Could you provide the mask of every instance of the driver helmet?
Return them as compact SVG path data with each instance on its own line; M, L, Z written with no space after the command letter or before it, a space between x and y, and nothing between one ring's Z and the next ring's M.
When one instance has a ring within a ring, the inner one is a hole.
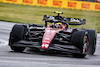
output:
M56 25L57 28L61 28L62 27L62 23L59 23L59 21Z

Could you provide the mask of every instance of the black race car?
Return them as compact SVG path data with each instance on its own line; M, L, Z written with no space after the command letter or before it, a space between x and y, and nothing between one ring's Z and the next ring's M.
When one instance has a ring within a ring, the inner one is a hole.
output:
M82 57L82 58L86 56L88 54L89 54L93 55L95 51L96 47L96 40L97 34L95 30L87 29L83 29L83 28L85 25L86 24L86 20L84 19L73 18L63 17L59 15L64 13L63 12L59 12L55 11L57 12L53 12L59 14L56 16L44 15L43 21L44 25L45 26L43 26L39 24L16 24L14 25L10 34L9 43L10 48L14 51L19 52L23 52L26 47L36 48L37 49L45 51L55 51L59 52L70 53L75 57ZM69 25L83 25L82 29L72 28L69 27Z

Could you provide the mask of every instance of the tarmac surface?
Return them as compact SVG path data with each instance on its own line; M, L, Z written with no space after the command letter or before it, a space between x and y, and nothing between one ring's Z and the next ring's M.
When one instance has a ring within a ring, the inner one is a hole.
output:
M48 53L37 51L33 51L32 49L28 48L22 53L13 52L8 45L9 34L12 28L15 23L12 23L0 21L0 67L100 67L100 53L99 55L100 51L100 35L98 32L97 37L97 46L95 54L93 56L89 55L88 55L84 58L75 58L71 55L61 54L54 54Z

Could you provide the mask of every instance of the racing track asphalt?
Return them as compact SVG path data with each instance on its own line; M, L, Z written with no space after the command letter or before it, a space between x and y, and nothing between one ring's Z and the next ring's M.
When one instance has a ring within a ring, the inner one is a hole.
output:
M8 42L9 34L11 30L11 29L15 23L11 23L5 22L0 21L0 67L100 67L100 35L98 32L97 43L97 48L95 54L93 56L87 55L86 58L75 58L70 55L60 54L50 54L42 52L34 51L33 50L28 48L22 53L13 52L9 47L7 44Z

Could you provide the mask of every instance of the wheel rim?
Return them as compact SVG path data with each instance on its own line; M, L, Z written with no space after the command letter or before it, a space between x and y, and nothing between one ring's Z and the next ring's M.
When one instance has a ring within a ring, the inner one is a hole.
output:
M85 35L83 40L84 40L83 44L84 42L83 50L83 54L86 54L87 52L89 43L87 35L86 37Z

